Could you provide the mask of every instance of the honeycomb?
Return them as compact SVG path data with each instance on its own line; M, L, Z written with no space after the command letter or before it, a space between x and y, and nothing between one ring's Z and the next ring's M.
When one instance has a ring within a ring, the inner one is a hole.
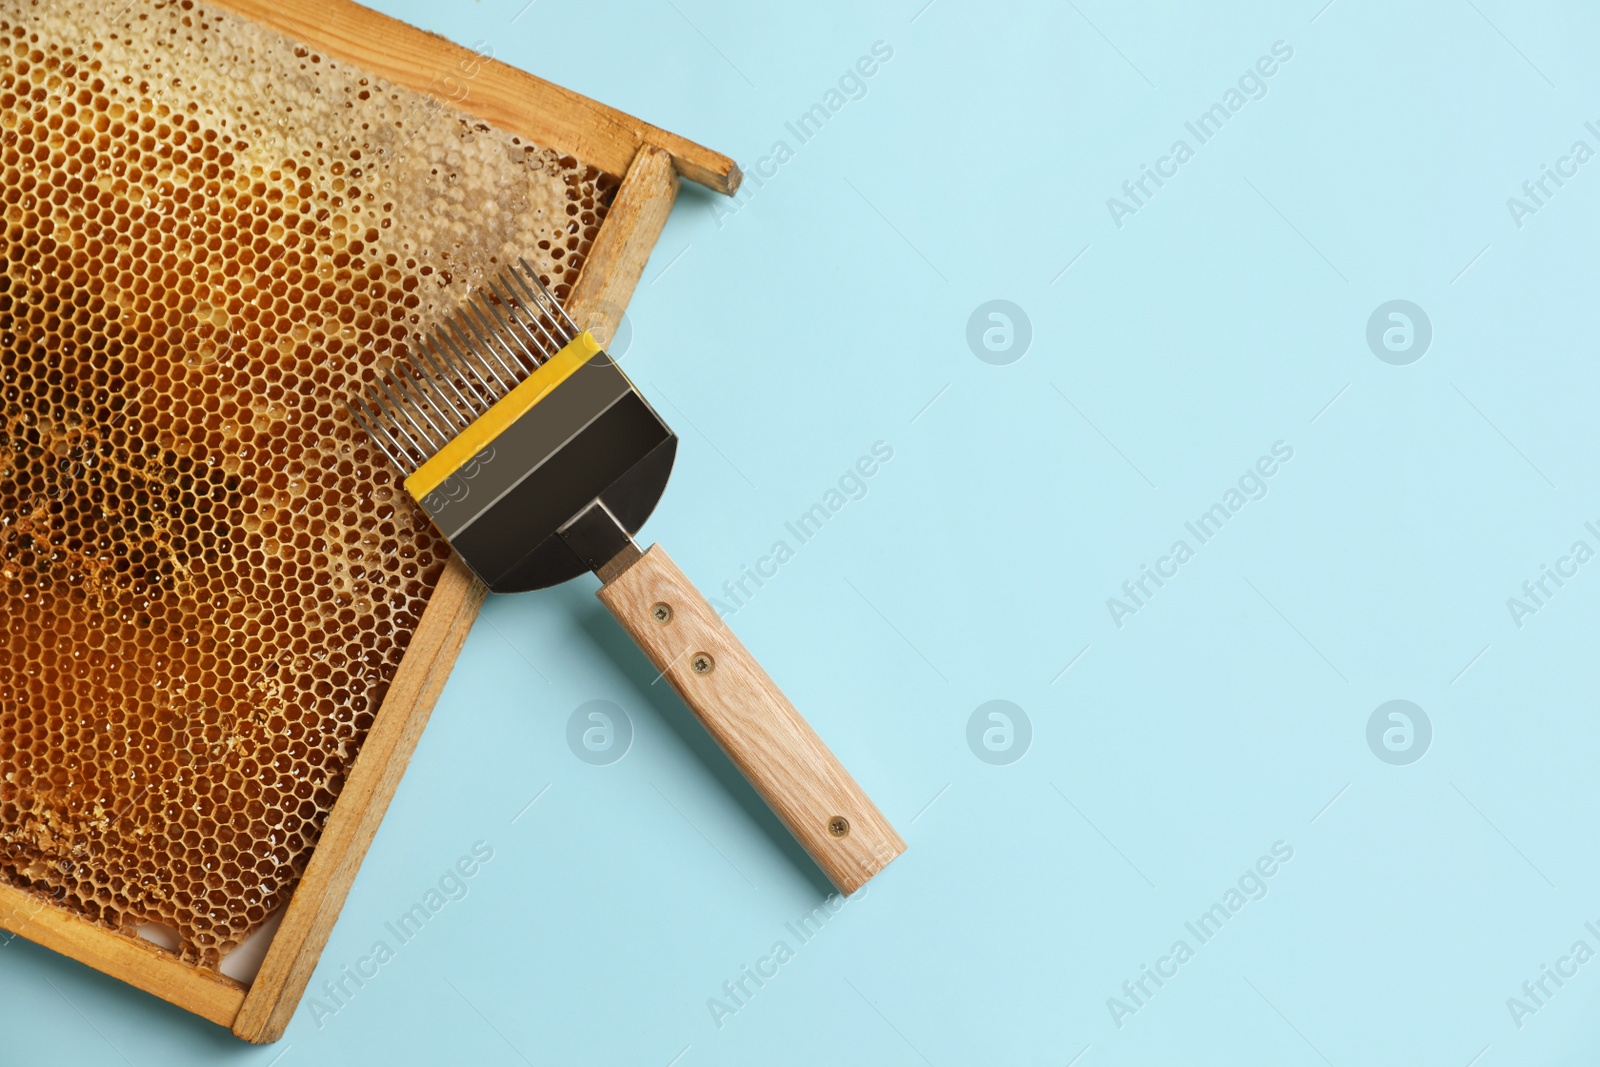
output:
M177 932L181 959L209 969L289 899L445 564L448 549L349 423L340 398L398 358L503 263L526 255L559 296L567 296L618 186L616 177L478 122L437 99L362 73L222 9L189 1L0 0L0 878L111 929L163 923ZM456 102L470 96L473 64L440 74Z

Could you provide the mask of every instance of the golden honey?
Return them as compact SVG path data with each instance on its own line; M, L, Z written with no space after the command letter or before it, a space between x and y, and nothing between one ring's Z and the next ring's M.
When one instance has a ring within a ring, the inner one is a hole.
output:
M288 899L444 566L448 549L349 422L341 399L438 323L500 265L525 255L559 297L567 296L618 185L615 177L486 126L431 98L362 73L219 9L192 2L0 1L0 878L113 929L160 922L178 931L180 957L209 968ZM470 75L451 71L452 98L471 95Z

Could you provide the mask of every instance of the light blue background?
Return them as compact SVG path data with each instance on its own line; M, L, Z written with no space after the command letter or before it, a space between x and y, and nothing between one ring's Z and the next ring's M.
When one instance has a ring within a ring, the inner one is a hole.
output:
M911 848L719 1029L706 1005L827 892L819 876L593 599L594 582L492 602L473 631L283 1043L264 1050L22 940L0 949L1 1061L15 1063L884 1064L1592 1064L1600 1043L1600 963L1590 963L1519 1030L1505 1002L1599 921L1594 630L1600 564L1591 564L1518 629L1505 603L1598 520L1593 326L1600 162L1590 163L1519 230L1505 202L1600 120L1600 15L1578 3L1332 3L986 5L957 0L825 5L540 0L451 5L385 0L376 6L735 156L748 168L878 40L894 57L778 174L732 203L686 187L632 304L627 368L684 437L673 485L647 529L708 592L751 564L877 440L895 457L731 622L907 839ZM1294 459L1121 630L1105 604L1280 439ZM310 1000L480 839L495 858L378 976L319 1028ZM1105 204L1280 39L1294 58L1121 229ZM1120 1030L1106 1005L1204 911L1280 839L1294 858ZM610 767L581 763L564 741L568 715L592 699L615 701L633 720L633 748ZM1425 308L1435 339L1419 363L1391 367L1366 347L1368 314L1396 297ZM1016 702L1033 722L1031 750L1006 767L980 762L966 744L967 717L992 698ZM1425 708L1435 737L1420 762L1393 767L1367 748L1367 716L1394 697ZM982 363L964 341L972 310L997 297L1026 309L1034 341L1018 363Z

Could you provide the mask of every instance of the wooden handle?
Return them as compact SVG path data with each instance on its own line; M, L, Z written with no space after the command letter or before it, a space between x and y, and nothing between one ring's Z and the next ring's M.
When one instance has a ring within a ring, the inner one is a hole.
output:
M785 696L663 550L655 545L598 591L599 598L653 662L716 741L841 892L851 894L904 850L906 844Z

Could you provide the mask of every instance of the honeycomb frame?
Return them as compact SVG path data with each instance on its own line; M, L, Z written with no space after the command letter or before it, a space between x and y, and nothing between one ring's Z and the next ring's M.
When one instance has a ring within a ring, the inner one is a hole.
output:
M102 794L53 814L106 822L140 790L167 795L162 825L167 855L191 862L193 883L207 890L185 915L221 915L220 921L189 921L178 952L164 952L128 934L129 920L158 921L171 917L118 887L74 883L74 862L0 881L0 925L100 968L258 1041L281 1035L357 866L378 821L483 593L428 528L396 513L403 502L386 499L367 570L396 577L393 615L403 616L397 639L378 643L364 707L352 699L337 729L320 735L279 722L256 723L257 748L241 756L250 734L218 705L261 707L261 694L234 701L197 701L195 710L174 709L143 736L122 738L119 770L98 783ZM260 552L273 524L226 504L241 497L241 471L230 471L216 444L161 432L133 401L104 388L151 372L151 367L118 366L103 352L80 368L87 387L109 397L91 419L63 404L59 368L46 365L0 382L0 401L44 394L57 398L9 440L23 441L35 469L54 473L19 499L33 510L13 504L9 548L0 544L0 581L17 584L24 572L45 576L65 603L108 605L148 631L156 604L128 607L129 589L149 586L172 593L185 581L184 567L204 569L236 543L241 551ZM616 322L671 207L680 174L728 194L738 185L738 169L724 157L561 89L348 3L200 3L195 0L145 0L187 12L224 11L281 34L299 60L341 62L437 101L441 71L474 69L474 82L447 104L558 156L544 162L572 171L578 158L603 161L577 180L579 194L615 196L608 215L577 196L573 216L586 211L579 240L566 249L569 269L551 274L558 291L603 336ZM285 840L299 840L300 853L272 855L260 873L279 897L249 896L236 858L197 850L194 795L259 782L273 762L305 769L319 748L336 753L310 788L294 783L307 796L253 797ZM191 289L167 308L167 322L137 316L131 325L172 335L173 374L212 371L260 337L259 322L239 322L238 307L197 297ZM59 246L48 237L8 265L36 286L31 303L17 299L15 281L0 281L0 318L17 309L28 312L8 336L13 350L38 345L36 311L53 300L54 322L89 313L106 333L128 324L103 294L62 293L48 286L40 266L59 251L57 266L82 266L92 248ZM52 758L24 768L5 732L5 685L0 682L0 772L0 809L21 795L16 772L39 773L67 782L94 777L76 755L105 709L74 709L76 735L51 731ZM364 490L380 495L388 477L357 442L328 424L329 376L321 374L322 394L304 399L306 419L336 441L324 464ZM259 975L249 988L214 973L219 956L286 899L290 908ZM197 137L192 122L146 115L143 131L131 131L136 146L158 155L189 135L203 186L207 170L222 171L227 147ZM270 690L299 685L327 691L339 670L313 658L319 646L301 637L282 650L285 679L276 680L257 663L249 676ZM72 117L48 112L37 135L24 128L34 120L0 92L0 175L6 175L6 143L40 141L58 151ZM216 650L183 649L162 666L132 638L129 685L148 687L157 673L195 677L216 663ZM266 256L283 240L258 179L241 191L252 199L235 213L248 226L235 241L249 251L249 226ZM58 643L83 672L98 672L103 685L114 660L104 635L78 634ZM297 591L307 607L337 598L340 576L325 548ZM402 297L392 260L369 289L393 288L401 309L392 339L402 345L407 311L413 331L423 321L413 287ZM22 645L22 664L43 662L43 612L7 627ZM64 537L61 530L75 507L110 525L98 533L108 546L135 543L139 551L94 553L86 521ZM59 79L74 57L49 58L25 41L8 66L14 83L19 62ZM173 252L151 239L143 257L127 256L126 290L139 287L132 267L169 264ZM131 749L167 762L167 773L144 784L127 773ZM374 298L357 310L368 366L383 353L367 309L383 304ZM0 214L36 192L17 177L0 183ZM190 522L174 535L162 515L211 505L211 522ZM115 122L88 78L82 122ZM376 228L362 227L333 254L359 258L365 244L378 245ZM201 424L224 417L202 390L184 397ZM57 183L76 204L94 197L76 170ZM277 381L256 380L246 387L260 393L268 406L297 399L273 388ZM293 461L272 475L286 481L311 477L311 464ZM101 470L122 476L116 493L91 491ZM283 589L261 589L261 598L281 613L291 601ZM69 699L59 686L32 691L33 698ZM455 112L443 105L427 118L449 123ZM306 274L304 293L318 293L324 281ZM18 495L20 480L5 481L9 469L0 471L0 484ZM292 188L310 175L272 175ZM600 174L612 174L609 188L594 190ZM0 54L17 39L0 32ZM34 826L32 833L48 841L50 826ZM43 562L44 548L69 559ZM305 365L301 377L316 380L319 370ZM12 236L0 256L22 247ZM117 351L140 348L122 336ZM249 599L253 590L235 589L236 598Z

